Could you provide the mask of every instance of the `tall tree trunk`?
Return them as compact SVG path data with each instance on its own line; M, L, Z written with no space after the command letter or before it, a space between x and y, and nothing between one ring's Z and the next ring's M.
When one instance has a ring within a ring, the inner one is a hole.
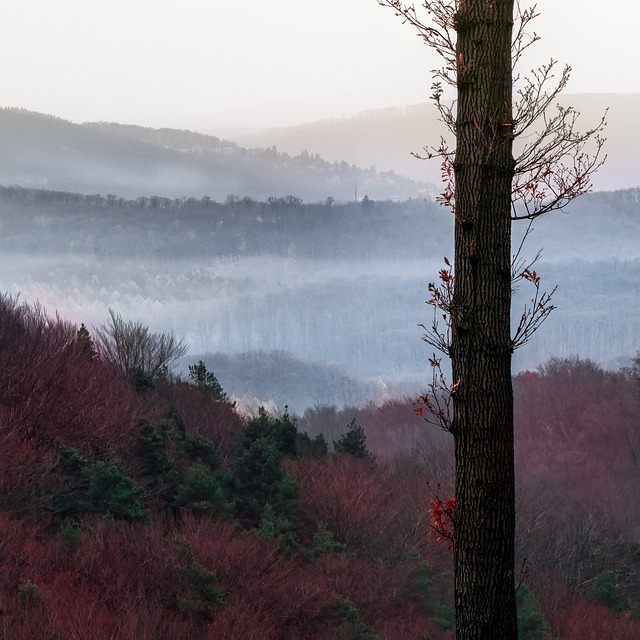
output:
M512 150L512 63L511 54L514 0L460 0L455 24L458 37L456 50L458 98L456 126L455 185L455 288L451 312L452 326L451 356L454 384L452 391L454 408L452 427L455 444L456 476L456 500L454 544L456 623L458 640L517 640L517 622L515 600L514 555L515 508L514 491L513 408L511 365L510 305L511 301L511 196L514 165Z

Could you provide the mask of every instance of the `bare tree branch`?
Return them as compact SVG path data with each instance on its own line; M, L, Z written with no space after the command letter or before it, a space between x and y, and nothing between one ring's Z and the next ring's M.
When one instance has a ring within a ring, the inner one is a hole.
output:
M513 123L501 123L505 126L513 126L512 136L526 141L517 159L512 194L512 220L532 219L551 211L564 208L572 199L590 191L592 187L591 178L607 159L602 150L605 140L601 135L606 125L606 113L594 127L581 133L577 128L578 112L573 108L556 105L554 114L549 115L549 111L569 81L571 69L567 64L556 79L557 61L552 59L522 78L523 86L515 92ZM416 30L419 37L443 59L443 68L432 70L434 80L431 97L440 115L440 119L451 133L456 135L457 128L456 101L448 102L443 99L445 84L456 88L460 75L469 71L463 60L456 58L456 31L461 0L423 0L420 6L423 10L423 17L413 3L406 3L399 0L377 0L380 5L392 9L397 16ZM530 31L530 23L538 17L537 4L524 9L520 2L516 2L512 43L512 61L514 69L521 60L523 53L540 39L534 31ZM438 147L424 147L425 154L412 154L421 160L439 157L450 162L454 152L449 150L444 139ZM453 195L455 187L452 176L447 176L445 194L439 199L454 209ZM515 77L514 86L521 81L520 75Z
M110 318L108 322L94 329L96 349L102 358L118 367L125 376L138 369L153 378L175 361L187 353L189 347L171 332L154 333L150 331L148 326L139 321L124 321L122 316L109 309Z

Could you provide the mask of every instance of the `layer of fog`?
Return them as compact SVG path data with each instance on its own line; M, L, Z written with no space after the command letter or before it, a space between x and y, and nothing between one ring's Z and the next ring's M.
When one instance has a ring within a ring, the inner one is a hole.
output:
M92 327L105 321L110 307L127 318L142 320L158 331L173 330L190 344L190 353L180 367L203 357L229 392L254 403L273 401L280 408L286 403L297 412L316 403L357 403L416 393L424 388L430 374L427 359L433 350L421 340L423 332L419 325L431 323L432 309L425 304L428 282L435 280L445 255L451 257L451 233L427 234L416 212L409 216L419 240L418 245L373 243L378 222L366 218L332 242L322 224L307 233L308 246L320 243L315 258L292 239L278 236L286 250L224 257L204 245L204 226L171 225L158 214L158 223L114 224L136 214L105 211L101 217L74 227L61 224L58 214L27 209L20 225L30 242L11 250L6 237L0 257L0 289L42 303L65 318ZM580 215L559 216L538 228L528 241L527 254L533 256L541 245L546 248L536 268L546 289L559 286L553 301L558 307L531 341L514 355L514 371L535 368L551 356L579 355L613 367L624 365L638 348L640 273L635 217L594 218L586 205ZM186 255L167 249L167 234L183 235L192 247ZM514 301L514 319L533 293L533 287L525 281ZM427 228L438 220L447 224L447 213L426 205ZM594 196L591 208L604 211L606 206ZM415 255L420 242L426 247L421 258ZM615 241L604 242L606 228ZM93 229L93 236L87 237L83 225ZM4 219L5 230L17 221Z

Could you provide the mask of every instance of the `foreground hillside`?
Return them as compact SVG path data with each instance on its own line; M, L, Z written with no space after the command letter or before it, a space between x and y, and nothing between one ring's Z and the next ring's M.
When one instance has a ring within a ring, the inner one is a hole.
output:
M171 336L147 333L139 323L122 325L141 337L134 352L107 349L104 330L92 337L85 328L48 316L41 308L5 295L0 301L0 515L4 533L0 545L0 612L5 637L17 640L78 638L83 640L194 639L443 640L452 638L449 524L441 509L451 495L451 444L446 433L430 430L415 413L410 400L361 409L314 408L297 420L286 414L241 419L214 375L201 362L191 366L185 379L171 377L148 350L159 344L171 345ZM539 370L515 378L518 482L518 567L521 637L530 640L631 640L639 636L640 510L637 506L640 399L638 358L627 371L607 372L590 361L552 360Z
M315 153L298 151L294 154L281 153L272 145L268 148L248 149L228 140L182 130L156 129L110 123L74 123L50 116L18 109L0 109L0 184L102 194L114 193L131 198L145 193L161 197L208 196L219 201L233 194L263 199L291 194L312 201L323 201L330 197L336 200L351 201L356 190L375 198L405 198L418 196L425 186L390 172L380 173L371 168L361 169L333 157L329 163Z

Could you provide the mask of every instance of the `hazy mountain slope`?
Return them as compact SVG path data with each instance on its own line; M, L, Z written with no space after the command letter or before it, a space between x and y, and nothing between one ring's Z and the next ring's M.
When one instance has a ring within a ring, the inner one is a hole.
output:
M421 153L426 145L437 145L441 135L445 133L442 123L438 122L436 109L431 103L364 112L353 117L312 123L296 127L276 129L261 133L233 137L238 143L248 146L275 146L288 153L299 153L303 148L330 160L337 158L363 166L374 166L381 171L391 170L416 179L438 184L440 175L438 161L421 161L414 158L412 152ZM566 106L574 106L582 115L580 121L583 130L593 127L608 107L606 136L608 161L594 179L596 190L610 190L640 186L640 123L635 116L640 110L640 94L584 94L561 96L559 102Z
M165 129L157 130L135 126L104 123L76 124L54 117L16 109L0 109L0 184L86 193L115 194L129 198L155 195L172 198L209 196L216 200L223 200L230 194L259 199L290 194L308 201L323 201L330 196L338 200L353 200L355 189L376 199L413 197L424 191L424 187L400 176L379 174L370 170L362 170L344 163L329 163L317 155L290 156L272 149L245 149L232 142L187 131Z
M254 146L276 145L278 149L291 153L295 149L297 153L306 148L310 153L317 153L330 160L341 158L361 166L374 166L379 170L393 170L403 175L434 183L439 182L439 168L436 163L430 163L417 160L410 153L420 153L422 148L431 141L438 141L440 133L444 133L443 127L437 120L437 112L430 104L391 108L364 112L348 118L320 121L293 127L274 129L264 132L233 137L238 143Z

